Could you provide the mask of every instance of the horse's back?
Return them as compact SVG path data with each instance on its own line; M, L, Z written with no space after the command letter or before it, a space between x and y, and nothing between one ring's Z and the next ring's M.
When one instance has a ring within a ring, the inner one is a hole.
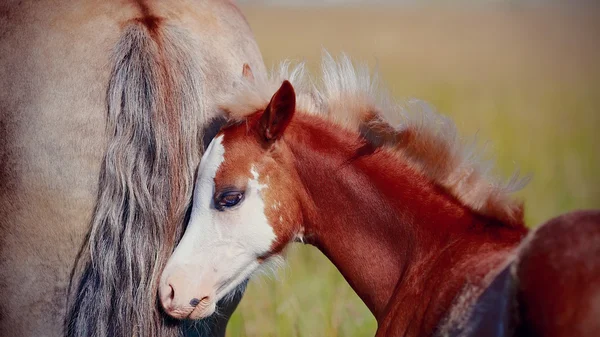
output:
M520 320L519 336L584 336L588 337L600 336L600 211L577 211L560 216L547 222L531 233L521 247L516 274L518 289L517 297Z
M150 17L161 17L161 23L174 26L193 38L198 47L194 52L202 64L211 66L203 69L204 95L217 95L228 88L241 71L243 63L248 63L258 71L265 71L260 54L240 13L229 2L205 1L188 2L160 1L6 1L0 4L0 142L0 336L56 336L62 334L62 330L70 271L89 224L96 196L99 170L105 146L106 93L112 67L111 54L128 23ZM204 119L214 115L215 107L207 105Z

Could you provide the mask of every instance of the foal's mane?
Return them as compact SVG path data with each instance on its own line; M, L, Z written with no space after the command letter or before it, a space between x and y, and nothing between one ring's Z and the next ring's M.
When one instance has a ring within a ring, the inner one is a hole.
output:
M475 212L500 220L509 225L520 226L523 221L523 207L521 202L513 198L510 194L520 189L527 183L527 178L520 178L516 172L508 181L492 175L492 162L483 159L475 141L465 142L459 136L456 126L452 120L439 114L429 104L413 99L400 104L391 99L387 93L379 88L377 74L371 76L366 65L355 66L345 54L336 61L328 52L323 55L321 80L317 82L310 80L303 63L294 66L288 61L283 61L268 79L258 77L240 82L233 94L221 99L221 107L229 113L230 121L241 121L257 111L265 109L272 95L277 91L283 80L289 80L295 88L297 97L296 111L319 116L341 127L358 133L367 141L376 147L395 153L406 163L429 178Z

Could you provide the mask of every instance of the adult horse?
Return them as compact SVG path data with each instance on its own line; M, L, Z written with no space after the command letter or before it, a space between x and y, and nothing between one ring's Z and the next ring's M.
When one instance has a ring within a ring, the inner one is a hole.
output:
M553 219L530 234L523 223L522 205L508 195L522 184L516 178L504 184L487 176L485 166L458 140L453 122L412 101L403 108L377 99L377 92L365 69L356 71L347 58L338 63L326 56L321 90L300 81L301 68L288 76L284 70L272 82L249 81L236 95L225 100L223 106L229 114L229 122L214 138L200 162L189 225L161 277L160 299L165 310L174 317L204 318L214 312L215 302L269 261L278 258L286 245L293 241L309 242L321 250L335 265L378 320L378 336L598 336L600 332L600 211L580 211Z
M58 336L63 334L69 277L79 250L80 254L74 273L65 334L72 336L170 336L178 333L178 325L163 319L156 302L158 275L179 237L193 186L193 176L201 154L204 130L219 113L212 98L229 91L241 76L244 62L261 72L265 70L261 56L246 21L236 6L228 1L8 1L0 4L0 136L0 336Z

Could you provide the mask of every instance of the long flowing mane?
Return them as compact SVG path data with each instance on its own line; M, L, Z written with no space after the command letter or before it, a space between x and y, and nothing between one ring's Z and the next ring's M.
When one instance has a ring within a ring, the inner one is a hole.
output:
M467 142L460 138L453 120L439 114L430 105L418 100L411 100L401 103L395 102L379 85L378 76L371 76L367 65L354 66L351 60L345 55L337 60L327 53L323 55L321 81L310 80L303 62L293 67L289 61L283 62L268 78L258 77L243 82L232 95L221 98L221 107L230 114L230 119L241 121L247 116L265 108L274 92L278 89L283 80L288 80L294 85L297 95L297 112L317 115L341 127L356 132L374 146L394 153L404 161L439 185L464 204L477 213L497 219L509 225L520 225L523 220L523 205L510 195L527 184L527 178L520 178L516 172L508 181L499 178L492 173L492 162L483 159L475 141Z

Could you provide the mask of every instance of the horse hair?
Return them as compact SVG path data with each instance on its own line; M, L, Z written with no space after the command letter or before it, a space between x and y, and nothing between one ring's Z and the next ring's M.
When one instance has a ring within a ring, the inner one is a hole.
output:
M161 313L157 298L158 278L182 231L182 225L191 196L194 172L202 150L202 116L206 116L201 96L202 70L190 51L192 45L184 32L170 26L151 31L140 22L132 22L124 31L114 51L114 63L107 92L107 148L102 162L98 185L98 193L90 229L72 272L65 328L66 336L174 336L180 334L179 325Z

